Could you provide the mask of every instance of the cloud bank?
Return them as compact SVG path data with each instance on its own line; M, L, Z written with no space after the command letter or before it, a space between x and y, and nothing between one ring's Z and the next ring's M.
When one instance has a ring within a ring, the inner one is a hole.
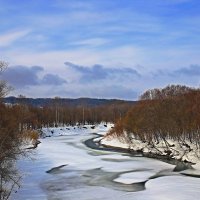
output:
M26 88L28 87L37 85L42 87L44 85L60 85L65 84L68 82L57 75L53 74L45 74L42 76L39 75L43 72L44 72L44 68L40 66L33 66L31 67L18 65L16 66L12 66L10 67L1 75L2 79L3 79L9 82L13 87L18 89L22 88Z
M70 62L65 62L65 65L68 67L81 74L80 82L84 83L97 81L108 80L116 80L118 81L126 79L127 81L127 78L138 78L141 76L139 72L137 70L130 68L126 67L122 68L107 68L101 65L97 64L96 64L91 67L77 65Z
M141 73L140 71L130 67L109 67L104 65L96 64L89 66L76 64L68 61L63 64L63 73L56 72L54 73L47 72L43 66L26 66L18 65L9 67L1 76L1 78L7 80L15 88L14 95L22 94L33 97L52 97L56 96L77 98L80 97L103 98L114 98L136 100L138 96L146 90L152 88L158 88L163 87L169 84L184 84L190 86L199 86L200 65L191 65L187 67L181 67L177 69L167 70L156 70L151 72Z

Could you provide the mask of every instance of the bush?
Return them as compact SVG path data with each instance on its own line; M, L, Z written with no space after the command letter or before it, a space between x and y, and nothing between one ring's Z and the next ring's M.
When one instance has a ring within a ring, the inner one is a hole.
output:
M35 130L27 130L23 131L23 139L27 140L31 140L35 141L38 140L39 136L39 133Z

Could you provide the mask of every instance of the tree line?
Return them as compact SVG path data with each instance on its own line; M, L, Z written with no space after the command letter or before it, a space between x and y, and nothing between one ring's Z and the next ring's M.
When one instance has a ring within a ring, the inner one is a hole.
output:
M15 165L17 158L25 153L26 152L21 149L22 139L21 134L20 134L18 121L14 108L9 109L4 105L0 102L0 200L6 200L10 198L11 192L18 188L21 177L18 173L16 168ZM11 89L7 83L7 82L0 79L0 99L4 97L10 90ZM7 63L0 61L0 75L6 68L7 67Z
M68 125L85 124L97 124L101 122L116 122L120 118L124 117L126 113L132 104L124 102L120 102L103 105L91 106L83 106L81 105L75 106L64 104L60 104L55 98L55 103L41 107L37 107L29 105L23 103L24 96L20 104L12 105L1 104L0 106L4 108L3 115L9 115L10 112L14 114L11 114L16 117L16 119L20 131L25 130L35 129L39 129L43 127L52 127Z
M169 146L167 139L172 139L184 144L188 141L194 144L200 149L200 89L193 88L179 85L170 85L162 89L156 88L145 92L141 95L140 99L135 106L131 108L123 118L116 123L115 128L109 134L124 138L130 142L133 134L134 136L142 141L152 143L159 143L161 140L165 142L166 146Z

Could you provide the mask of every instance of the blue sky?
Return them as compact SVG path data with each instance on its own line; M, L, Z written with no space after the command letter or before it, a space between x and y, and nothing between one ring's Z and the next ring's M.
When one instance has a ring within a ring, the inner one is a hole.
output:
M106 98L137 99L142 92L150 88L163 87L169 84L182 84L199 87L200 81L200 11L200 0L83 0L0 0L0 59L9 63L9 69L1 76L16 88L10 95L17 95L21 94L31 97L52 97L56 96L67 97L89 97Z

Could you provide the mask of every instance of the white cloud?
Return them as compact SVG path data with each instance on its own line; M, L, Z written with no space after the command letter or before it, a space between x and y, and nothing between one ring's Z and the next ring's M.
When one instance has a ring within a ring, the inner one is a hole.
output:
M108 43L109 41L109 40L102 38L89 38L91 39L82 40L71 43L72 45L76 45L91 46L100 46Z
M11 45L11 44L19 39L23 38L25 36L30 33L30 30L21 30L23 31L18 31L6 33L0 35L0 47L5 47Z

